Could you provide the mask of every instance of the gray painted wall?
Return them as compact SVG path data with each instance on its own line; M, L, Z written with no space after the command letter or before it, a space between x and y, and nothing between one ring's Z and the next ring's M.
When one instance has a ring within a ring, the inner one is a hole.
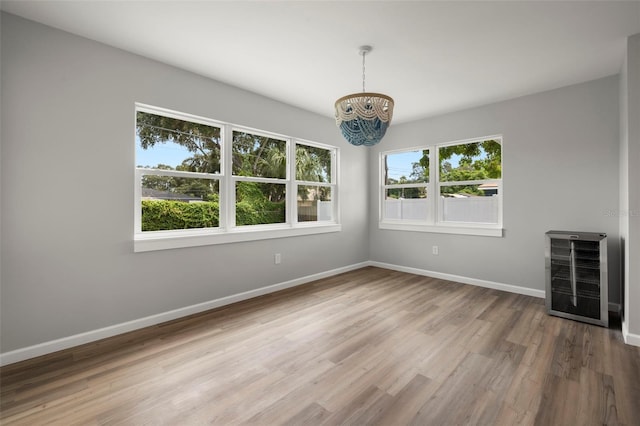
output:
M627 66L628 61L626 55L621 70L619 79L620 127L619 174L619 212L629 212L629 166L628 123L628 106L627 95L628 87L627 83L628 79ZM628 311L628 279L629 273L628 250L628 230L629 220L628 216L619 213L619 226L621 249L621 277L622 317L624 322Z
M332 120L172 67L7 14L2 14L2 229L1 348L3 353L45 342L365 261L368 253L366 171L366 150L347 146ZM134 102L141 102L341 147L341 208L343 231L339 233L143 253L133 253L134 171ZM282 265L273 265L273 252L282 252Z
M394 125L379 147L368 150L347 146L331 120L178 69L10 15L2 14L1 190L1 353L18 349L365 261L372 260L543 290L544 286L543 232L552 229L607 231L612 265L619 261L619 219L606 213L619 208L619 164L618 77L613 77L416 122ZM341 150L341 208L343 231L339 233L133 254L134 102L141 102L339 146ZM504 238L384 231L377 229L379 151L462 139L498 133L504 134ZM611 268L611 301L620 301L618 269ZM273 252L282 252L283 264L273 265ZM430 245L440 245L440 256L431 255Z
M386 150L499 134L503 135L504 238L381 230L377 227L379 188L375 183L370 188L370 260L536 289L544 291L544 233L550 229L606 232L609 236L608 245L610 265L619 265L619 217L608 214L618 209L618 148L619 144L618 95L618 76L614 76L503 102L391 127L382 143L370 151L369 182L378 182L379 152ZM611 302L620 302L619 268L611 267L609 273ZM431 254L431 245L439 245L439 256Z
M619 212L620 220L620 230L623 247L623 268L622 272L624 287L624 323L630 334L640 336L640 275L639 249L640 237L640 33L627 39L625 62L622 68L620 80L620 204Z

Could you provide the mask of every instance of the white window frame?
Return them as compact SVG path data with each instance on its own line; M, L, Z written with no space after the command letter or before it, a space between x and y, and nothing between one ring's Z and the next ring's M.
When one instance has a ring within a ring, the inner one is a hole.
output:
M454 182L440 182L439 157L439 148L449 146L481 142L488 140L495 139L500 141L502 157L504 156L504 139L502 135L492 135L483 137L406 148L381 152L379 156L379 229L421 232L441 233L501 237L503 236L503 179L489 179ZM442 203L440 192L441 187L459 185L480 185L486 183L496 183L498 187L498 224L493 224L466 222L448 222L443 220ZM397 184L388 185L385 181L384 162L387 155L411 151L429 150L429 183ZM385 218L385 198L387 189L402 187L426 187L428 208L427 219L423 221L415 220L389 219Z
M221 128L221 158L220 173L213 174L166 170L138 168L135 163L134 202L134 252L139 252L230 243L328 233L341 231L339 201L339 181L338 176L339 147L304 140L198 116L140 103L135 103L134 122L136 122L135 114L139 111L217 127ZM179 230L149 231L141 232L142 175L172 176L218 180L220 205L218 228L202 228ZM328 186L332 187L333 220L325 221L297 222L297 186L301 184L305 185L310 183L295 180L295 147L296 143L331 150L331 183L313 182L314 186ZM232 151L231 147L233 131L240 131L285 141L287 145L287 175L285 179L256 177L234 176L232 172ZM286 185L286 223L235 226L235 184L240 181L277 183ZM134 139L137 129L134 124Z
M294 225L301 227L312 227L319 223L330 223L333 221L338 221L339 210L337 200L338 190L337 183L338 161L337 149L331 149L326 145L300 139L293 140L293 148L291 151L295 157L290 163L289 173L292 177L293 189L292 199L294 199L293 206L290 210L292 215L291 220ZM298 214L297 195L299 186L306 186L327 187L331 189L332 211L332 220L326 221L308 221L298 222ZM296 145L302 145L316 148L329 150L331 154L331 182L323 182L298 180L296 174L296 157L297 152Z
M225 162L229 167L227 175L231 177L227 181L228 185L227 190L229 206L226 210L229 215L227 221L229 228L235 232L241 232L247 228L254 231L277 229L281 228L285 224L291 223L289 216L291 205L290 195L291 185L290 167L287 167L285 178L267 178L263 177L234 175L232 172L232 156L233 132L242 132L257 136L265 137L282 141L286 144L286 148L287 166L292 161L291 148L291 138L281 135L240 126L231 125L226 127L227 135L229 156ZM285 222L283 223L252 225L246 225L238 226L236 223L236 182L248 182L280 184L285 185L286 196L285 207Z

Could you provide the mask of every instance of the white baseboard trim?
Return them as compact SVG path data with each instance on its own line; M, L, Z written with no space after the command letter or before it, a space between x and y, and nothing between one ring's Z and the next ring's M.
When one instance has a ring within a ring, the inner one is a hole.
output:
M622 323L622 333L624 341L627 344L640 347L640 335L631 333L629 331L627 322L623 320Z
M388 269L441 279L493 289L541 298L545 298L545 291L516 286L507 284L450 274L409 267L385 263L373 261L369 261L369 265L378 267Z
M368 266L373 266L381 268L452 281L519 294L541 298L545 298L545 291L516 286L507 284L421 269L373 261L363 262L291 280L265 287L236 294L146 317L35 345L0 354L0 366L11 364L110 337L169 321L263 295L315 281ZM628 325L623 321L622 330L625 343L636 346L640 346L640 335L633 334L628 332ZM609 311L620 312L620 304L609 303Z
M202 312L241 301L293 287L354 270L369 266L369 262L363 262L327 271L256 289L189 306L150 316L58 339L0 354L0 366L6 365L55 352L132 331Z

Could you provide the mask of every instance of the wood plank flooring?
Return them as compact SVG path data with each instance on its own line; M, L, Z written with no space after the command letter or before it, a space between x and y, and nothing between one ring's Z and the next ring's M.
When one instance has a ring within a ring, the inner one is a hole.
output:
M0 369L1 389L0 421L3 425L87 425L198 425L202 424L315 425L467 425L583 425L610 424L640 425L640 348L624 345L619 328L607 329L546 315L541 299L387 270L369 267L222 308L5 367Z

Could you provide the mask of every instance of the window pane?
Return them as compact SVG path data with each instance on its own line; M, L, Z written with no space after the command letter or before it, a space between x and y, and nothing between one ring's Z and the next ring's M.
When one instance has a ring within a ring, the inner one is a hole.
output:
M333 219L333 204L331 196L331 187L325 187L300 185L298 188L297 205L298 215L298 222L321 221L329 221Z
M385 155L384 160L384 180L386 185L404 183L424 183L428 182L429 172L429 154L428 150L419 150L415 151L410 151Z
M286 141L280 140L239 131L233 131L232 158L233 164L232 169L232 173L237 176L247 176L286 179L287 162Z
M386 190L384 205L384 218L398 220L426 220L428 216L428 205L426 188L390 188Z
M141 199L142 219L141 227L142 231L153 231L219 227L219 182L216 180L169 177L163 176L145 175L142 179L142 195Z
M441 187L440 196L442 220L448 222L468 222L473 223L498 224L499 203L498 184L488 183L490 184Z
M485 140L487 141L440 147L439 152L440 167L440 182L448 182L478 180L489 179L501 179L501 144L496 140Z
M220 138L221 132L219 127L186 121L138 111L136 125L136 163L139 167L188 171L206 173L220 173Z
M236 226L264 224L286 223L286 184L246 182L236 182Z
M296 179L302 181L325 182L327 183L331 182L331 167L332 151L327 149L297 144L296 147Z

